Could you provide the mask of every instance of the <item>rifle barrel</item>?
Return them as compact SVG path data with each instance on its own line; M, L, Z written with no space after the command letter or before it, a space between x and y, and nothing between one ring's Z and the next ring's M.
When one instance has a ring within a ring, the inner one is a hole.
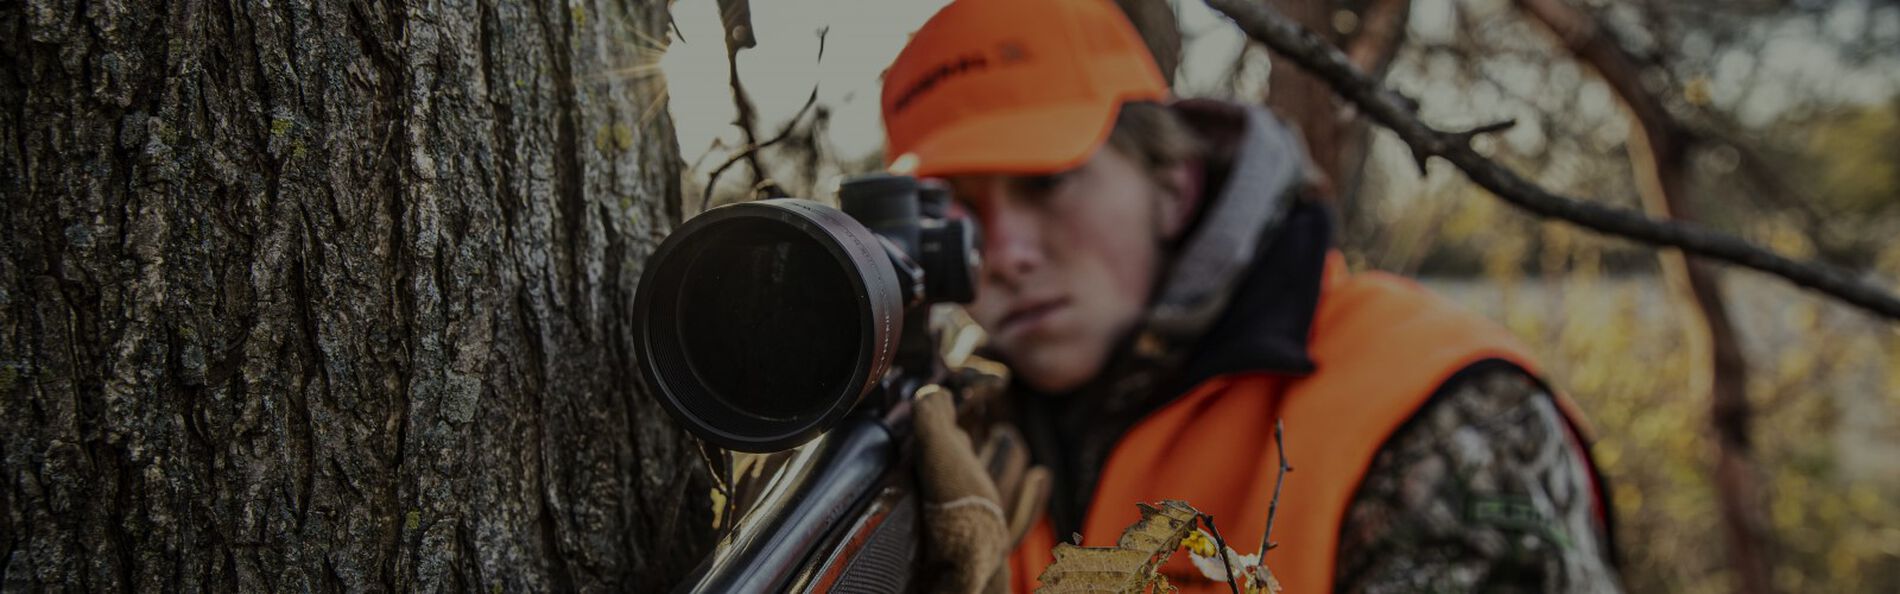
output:
M675 592L680 593L763 593L784 591L811 561L813 555L824 554L839 531L868 502L883 476L896 463L897 441L876 416L855 414L793 460L754 512L732 532Z

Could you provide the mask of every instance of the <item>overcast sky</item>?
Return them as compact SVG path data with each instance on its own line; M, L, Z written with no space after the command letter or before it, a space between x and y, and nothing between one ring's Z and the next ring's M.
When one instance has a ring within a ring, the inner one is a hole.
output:
M815 83L820 89L819 101L833 110L832 141L845 156L867 154L883 142L877 107L881 72L894 59L907 37L948 1L940 0L773 0L752 2L759 47L740 53L740 72L757 105L765 131L798 111ZM702 153L717 135L732 144L739 136L731 124L734 117L716 3L712 0L680 0L672 6L683 40L675 39L662 60L682 150L688 160ZM1207 84L1238 51L1241 37L1200 2L1186 2L1181 5L1182 27L1193 34L1180 87L1185 91ZM829 27L822 63L817 58L817 30Z

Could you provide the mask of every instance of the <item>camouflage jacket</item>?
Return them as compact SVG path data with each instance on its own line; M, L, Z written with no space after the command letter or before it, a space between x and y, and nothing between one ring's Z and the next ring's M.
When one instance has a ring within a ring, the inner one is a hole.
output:
M1606 523L1600 520L1589 464L1548 392L1517 369L1501 365L1469 371L1450 383L1382 447L1350 504L1342 527L1335 583L1338 592L1363 593L1432 592L1500 592L1604 593L1620 591L1611 561Z

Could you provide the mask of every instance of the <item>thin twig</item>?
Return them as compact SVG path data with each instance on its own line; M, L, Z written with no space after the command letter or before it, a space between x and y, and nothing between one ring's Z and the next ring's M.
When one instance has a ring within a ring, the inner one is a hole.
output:
M1217 548L1216 554L1221 560L1227 576L1227 581L1233 594L1239 594L1239 589L1235 582L1237 575L1227 554L1228 548L1222 536L1216 526L1212 515L1203 513L1201 517L1214 537Z
M1516 122L1513 118L1501 121L1474 127L1464 131L1449 133L1453 142L1467 146L1479 136L1505 131L1515 126ZM1413 150L1413 155L1421 177L1428 175L1428 160L1432 155L1425 152L1415 146ZM1411 108L1416 110L1415 103Z
M711 195L718 180L725 171L739 162L752 158L758 151L782 142L790 136L796 125L813 106L818 95L818 87L815 83L805 105L789 119L785 125L774 137L756 145L749 145L729 157L710 173L702 194L699 210L704 212L710 205Z
M741 132L747 147L759 147L756 128L757 113L756 108L740 76L737 60L739 51L757 46L757 38L752 27L749 0L717 0L718 7L724 29L728 63L729 84L736 114L734 124ZM757 160L757 150L745 150L736 155L747 162L753 173L755 185L768 179L765 167ZM705 195L709 199L714 183L708 182Z
M1793 283L1830 296L1886 318L1900 320L1900 298L1885 289L1825 263L1798 261L1731 235L1699 225L1654 219L1639 213L1555 194L1480 155L1470 144L1471 136L1440 131L1423 124L1409 102L1361 72L1335 47L1270 8L1267 3L1250 0L1204 0L1236 23L1244 32L1327 82L1333 90L1399 136L1415 153L1449 160L1473 181L1509 203L1540 216L1560 219L1606 234L1628 238L1777 275Z
M709 208L712 194L721 175L732 166L742 161L750 163L755 173L755 187L770 190L779 189L765 177L756 157L760 150L779 143L790 137L797 125L815 104L819 91L819 85L814 83L806 102L784 125L773 138L758 143L753 128L753 114L750 100L738 76L735 50L729 51L730 83L735 95L735 102L739 107L739 124L745 135L747 142L745 147L729 157L710 173L703 189L699 212ZM829 30L825 27L818 30L817 60L821 63Z
M735 477L729 477L731 471L730 452L721 448L716 448L703 441L695 439L698 456L714 480L714 488L723 495L724 502L718 527L722 535L730 530L735 518L731 517L735 509L735 501L738 495L734 486ZM714 462L712 450L718 452L720 462Z
M756 124L757 115L755 105L740 77L736 60L737 49L728 52L729 76L729 85L732 91L737 117L735 124L741 131L748 149L736 155L748 164L756 181L768 180L765 167L757 158L757 148L762 145L757 139ZM708 184L708 196L712 186Z
M1270 502L1266 528L1261 540L1260 548L1257 555L1262 565L1265 565L1265 553L1277 546L1270 541L1277 512L1277 509L1285 479L1286 474L1294 469L1289 465L1285 454L1283 421L1276 419L1275 430L1275 440L1279 463L1279 469L1273 496Z

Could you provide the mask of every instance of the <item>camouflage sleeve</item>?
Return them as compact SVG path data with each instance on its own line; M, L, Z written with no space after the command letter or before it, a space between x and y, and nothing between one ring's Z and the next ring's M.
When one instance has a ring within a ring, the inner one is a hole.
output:
M1609 563L1603 528L1597 518L1587 462L1551 397L1544 389L1516 369L1502 367L1471 371L1443 387L1441 393L1393 436L1377 455L1348 508L1342 527L1336 577L1337 591L1352 593L1425 592L1619 592L1617 577Z

